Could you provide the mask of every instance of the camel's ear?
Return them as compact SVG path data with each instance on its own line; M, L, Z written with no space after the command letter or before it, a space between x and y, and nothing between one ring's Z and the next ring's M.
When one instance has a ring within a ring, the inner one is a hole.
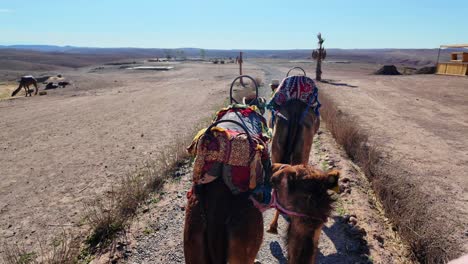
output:
M338 170L332 170L327 172L327 178L328 182L327 183L328 189L335 191L337 193L339 193L339 184L338 184L340 173Z
M272 172L273 174L279 170L287 166L291 166L290 165L278 163L274 163L272 166Z
M272 175L270 180L273 186L274 187L276 187L280 184L283 177L286 173L284 169L288 167L292 167L290 165L278 163L274 163L272 166Z

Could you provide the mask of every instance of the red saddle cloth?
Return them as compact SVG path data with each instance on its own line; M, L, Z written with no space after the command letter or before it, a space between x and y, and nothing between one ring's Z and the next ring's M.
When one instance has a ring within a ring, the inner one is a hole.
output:
M205 184L214 180L219 177L222 177L225 183L231 190L235 194L255 189L259 185L263 184L264 178L264 170L263 165L265 161L269 161L268 143L271 137L267 126L266 121L255 106L237 105L232 105L227 108L223 109L217 113L213 121L214 122L222 120L232 120L244 125L242 126L228 122L221 123L211 128L209 132L204 129L198 132L192 143L188 148L189 153L195 156L193 176L193 180L194 184Z

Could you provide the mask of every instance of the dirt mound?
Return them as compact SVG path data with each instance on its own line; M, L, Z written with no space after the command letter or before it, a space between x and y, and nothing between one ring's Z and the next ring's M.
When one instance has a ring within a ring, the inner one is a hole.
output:
M435 74L436 72L436 67L434 66L427 66L429 67L425 67L421 68L414 73L418 74Z
M401 73L397 70L396 66L392 65L385 65L374 73L377 75L401 75Z

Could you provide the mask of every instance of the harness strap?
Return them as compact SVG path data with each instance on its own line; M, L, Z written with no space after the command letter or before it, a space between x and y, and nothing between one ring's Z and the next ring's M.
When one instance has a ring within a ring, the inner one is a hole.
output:
M281 205L278 201L277 193L275 189L273 189L272 193L272 197L270 203L266 205L259 203L256 199L251 196L249 198L253 203L254 206L262 213L269 209L274 208L281 212L281 213L285 214L289 216L305 217L309 217L310 216L304 214L292 211L287 209Z
M310 96L309 101L307 104L306 108L301 115L301 117L299 123L300 124L302 125L305 117L309 110L312 105L315 105L314 110L315 115L318 116L319 116L319 109L321 105L319 101L318 100L318 89L314 87L314 91L312 96Z

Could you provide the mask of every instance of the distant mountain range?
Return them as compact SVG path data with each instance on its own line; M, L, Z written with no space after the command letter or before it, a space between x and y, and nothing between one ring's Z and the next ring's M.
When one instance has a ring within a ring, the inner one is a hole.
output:
M231 50L188 48L171 49L153 48L104 48L65 46L47 45L16 45L4 46L0 45L0 62L26 62L68 67L78 67L112 61L130 59L164 57L170 56L179 58L188 57L199 57L203 55L207 58L235 57L239 55L240 50L236 49ZM353 62L357 62L404 65L417 67L422 66L433 65L437 59L438 49L327 49L327 60L344 60ZM310 59L312 50L310 49L298 49L294 50L243 50L245 59L252 58L275 58L295 60L299 60ZM447 57L448 50L443 50L441 58ZM8 63L8 66L0 67L12 69L13 64ZM24 67L18 64L18 68Z

